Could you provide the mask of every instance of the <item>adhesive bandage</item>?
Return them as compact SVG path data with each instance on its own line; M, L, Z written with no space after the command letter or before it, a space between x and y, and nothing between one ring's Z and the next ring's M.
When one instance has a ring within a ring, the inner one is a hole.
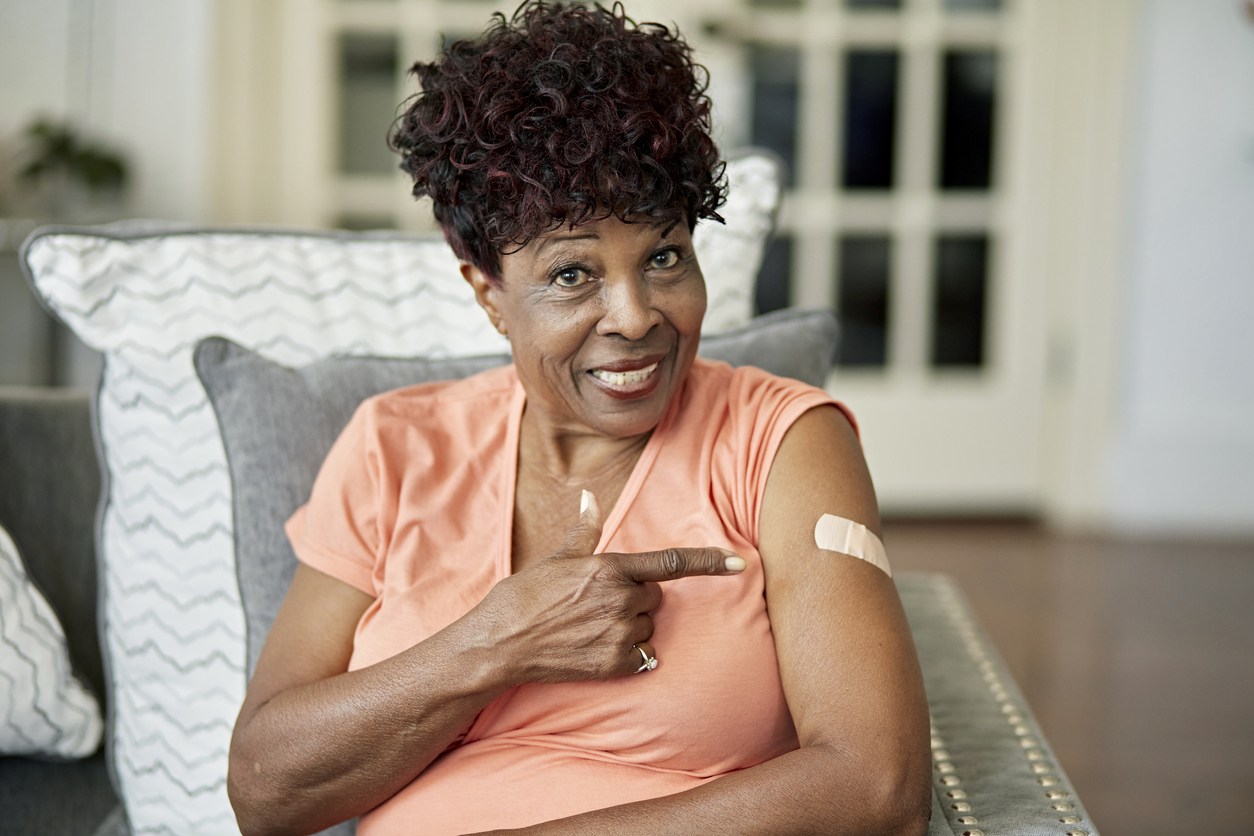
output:
M824 513L817 523L815 529L815 543L819 548L852 556L868 562L878 567L891 578L892 574L883 544L877 536L863 525L844 518Z

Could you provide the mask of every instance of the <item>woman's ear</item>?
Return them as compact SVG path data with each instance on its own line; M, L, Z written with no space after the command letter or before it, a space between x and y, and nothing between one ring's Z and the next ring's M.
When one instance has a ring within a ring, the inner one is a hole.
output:
M500 291L498 284L491 281L483 271L468 262L460 262L460 269L462 276L471 287L478 303L488 316L494 328L503 335L508 335L508 331L497 302L497 298Z

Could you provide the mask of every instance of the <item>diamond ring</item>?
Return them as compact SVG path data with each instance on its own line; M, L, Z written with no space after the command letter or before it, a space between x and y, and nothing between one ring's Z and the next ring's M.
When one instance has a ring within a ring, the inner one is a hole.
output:
M642 663L635 673L639 673L654 670L657 666L658 662L656 657L649 656L644 649L633 643L633 649L639 651L642 657Z

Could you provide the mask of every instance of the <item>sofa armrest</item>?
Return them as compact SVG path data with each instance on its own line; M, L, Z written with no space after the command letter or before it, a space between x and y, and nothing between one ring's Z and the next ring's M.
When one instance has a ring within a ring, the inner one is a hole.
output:
M935 818L937 805L953 834L1014 834L1024 836L1097 835L1096 829L1044 737L1013 678L973 616L955 582L945 575L901 572L896 580L920 658L931 716L935 799L932 834L938 833Z

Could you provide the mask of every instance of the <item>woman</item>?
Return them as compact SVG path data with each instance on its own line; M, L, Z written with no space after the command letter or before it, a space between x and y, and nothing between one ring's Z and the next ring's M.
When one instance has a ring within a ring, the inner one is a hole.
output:
M678 36L659 25L634 26L621 12L532 2L473 42L455 43L437 64L416 66L424 91L398 123L394 138L419 195L428 195L479 304L512 346L514 365L457 382L412 387L365 402L326 460L310 500L287 525L301 564L256 668L232 741L229 790L244 833L307 833L359 815L361 834L454 834L526 827L533 833L921 833L931 810L926 704L910 635L890 578L871 563L818 547L815 524L827 514L879 528L874 496L851 420L825 393L798 383L695 358L706 296L690 235L698 217L715 218L724 193L701 72Z

